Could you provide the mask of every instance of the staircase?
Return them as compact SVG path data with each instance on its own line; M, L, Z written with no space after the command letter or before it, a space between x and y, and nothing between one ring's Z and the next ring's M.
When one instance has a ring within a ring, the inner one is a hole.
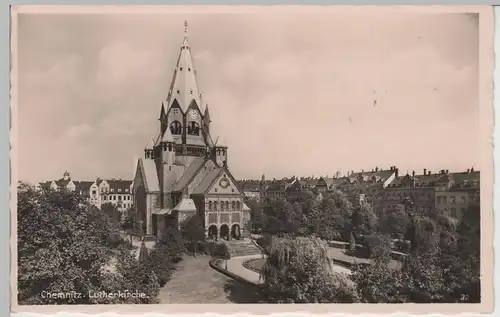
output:
M252 240L248 239L244 240L232 240L225 242L230 246L231 250L231 257L235 257L261 254L261 250L252 243Z

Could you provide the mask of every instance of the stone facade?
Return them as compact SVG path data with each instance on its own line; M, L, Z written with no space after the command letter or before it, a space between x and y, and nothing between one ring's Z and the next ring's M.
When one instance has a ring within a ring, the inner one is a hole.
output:
M250 211L243 201L244 195L228 167L228 147L221 137L213 138L210 132L211 119L208 106L203 104L202 97L197 85L196 74L192 59L191 50L186 31L167 98L161 104L159 120L159 133L149 142L144 151L144 158L138 160L134 180L133 193L138 219L148 235L159 236L172 225L179 225L184 220L193 215L199 215L204 222L207 237L230 239L244 237L249 227Z

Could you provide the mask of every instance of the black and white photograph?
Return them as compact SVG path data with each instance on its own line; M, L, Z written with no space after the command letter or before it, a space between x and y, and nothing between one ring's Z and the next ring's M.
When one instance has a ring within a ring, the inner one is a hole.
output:
M178 304L460 304L457 311L480 310L479 304L492 304L492 248L492 215L492 102L482 78L491 57L482 50L485 10L443 10L379 7L309 7L309 11L291 7L159 7L49 7L44 9L21 5L13 10L13 97L12 160L15 249L14 297L19 309L34 305L65 305ZM429 314L438 310L427 305Z

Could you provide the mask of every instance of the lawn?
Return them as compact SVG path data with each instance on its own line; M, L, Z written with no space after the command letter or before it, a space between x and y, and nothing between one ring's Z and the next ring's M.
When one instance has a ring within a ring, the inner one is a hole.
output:
M329 257L334 260L336 265L345 268L343 267L349 268L351 264L358 263L369 263L373 262L369 259L355 257L345 254L344 250L339 249L335 248L329 248ZM266 259L252 259L247 261L243 262L243 266L246 268L259 273L265 263ZM393 269L401 267L401 263L392 259L389 263L389 268L393 268Z
M251 259L244 262L243 261L243 266L248 269L254 271L258 273L262 270L262 268L265 263L266 259L262 259L260 258L258 259Z

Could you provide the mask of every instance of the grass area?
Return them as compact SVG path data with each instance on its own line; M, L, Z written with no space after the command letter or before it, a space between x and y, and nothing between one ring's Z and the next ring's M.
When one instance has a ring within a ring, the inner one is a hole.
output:
M242 263L244 267L255 272L260 273L261 270L266 261L266 259L251 259L246 261L245 261Z
M367 264L373 262L369 259L359 257L355 257L351 255L346 254L345 250L334 248L329 248L328 252L331 259L334 260L334 263L339 266L349 268L355 263L362 264ZM251 259L243 262L243 266L246 268L259 273L266 260L267 259ZM401 263L392 259L389 263L389 268L401 268Z
M233 280L223 274L216 271L209 267L209 263L210 257L205 255L197 255L196 257L185 255L182 261L176 266L176 270L171 279L160 291L158 298L161 304L174 304L229 303L258 303L260 299L259 296L259 289Z

